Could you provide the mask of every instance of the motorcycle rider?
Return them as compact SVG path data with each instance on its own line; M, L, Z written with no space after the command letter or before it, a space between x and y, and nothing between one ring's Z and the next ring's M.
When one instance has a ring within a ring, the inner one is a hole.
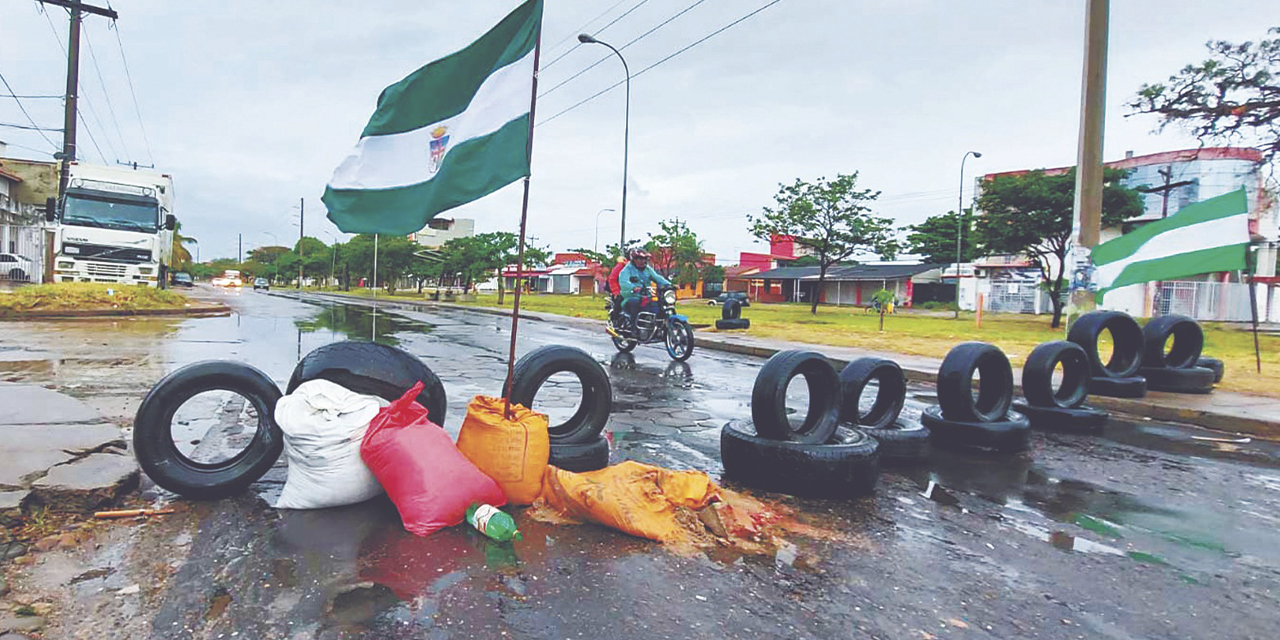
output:
M634 330L636 318L641 308L645 290L652 282L662 286L671 286L670 282L655 271L649 264L650 254L642 248L631 250L630 261L621 271L618 278L619 288L623 293L624 299L622 307L628 330Z
M616 264L611 271L607 279L607 288L608 292L611 296L612 308L610 315L610 321L614 327L621 327L622 296L619 281L619 277L622 270L627 264L628 261L626 255L619 255L616 260Z

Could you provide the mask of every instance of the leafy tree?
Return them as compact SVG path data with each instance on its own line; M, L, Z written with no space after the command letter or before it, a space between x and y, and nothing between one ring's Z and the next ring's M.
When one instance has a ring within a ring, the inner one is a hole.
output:
M954 263L957 257L957 234L958 223L963 226L961 237L961 262L970 262L981 255L981 248L974 243L973 219L972 209L966 209L958 221L955 211L930 217L920 224L907 227L908 234L906 240L908 252L924 255L925 262L935 264Z
M414 256L414 252L420 249L420 245L404 237L382 237L377 240L377 271L374 275L374 235L363 234L357 236L346 243L342 254L345 255L344 268L360 277L371 278L376 274L376 283L383 287L390 293L394 293L399 282L406 277L413 261L422 259Z
M583 248L570 249L571 252L581 254L588 260L602 265L611 264L609 257L606 253L602 253L594 250Z
M857 171L851 174L838 174L835 180L829 181L824 177L811 184L798 178L791 186L783 185L775 196L776 206L764 208L761 214L749 215L752 234L765 241L776 235L792 236L797 244L810 249L817 258L819 268L818 291L822 291L828 269L860 250L872 250L889 255L896 251L890 220L872 215L868 204L878 198L879 192L857 188ZM814 295L810 312L815 315L819 296Z
M820 266L820 261L815 255L804 255L792 260L788 261L785 266L794 267L809 267Z
M1060 327L1062 308L1061 296L1066 280L1060 276L1066 272L1067 246L1072 227L1075 185L1075 168L1066 172L1050 176L1041 170L1015 175L1003 175L983 182L977 206L982 212L975 222L976 241L989 254L1026 255L1036 264L1048 292L1054 312L1051 327ZM1129 174L1125 170L1105 169L1102 211L1102 227L1115 226L1143 212L1143 204L1140 193L1120 183Z
M651 262L655 269L665 277L680 286L694 286L698 282L705 264L703 244L685 222L678 219L659 222L660 234L649 233L650 239L646 244L646 250L652 254Z
M723 283L726 276L726 271L723 266L712 264L706 264L702 270L702 278L705 283Z
M894 293L882 288L882 289L876 292L872 296L872 301L878 306L879 322L879 331L884 332L884 318L890 307L895 301L896 297Z
M185 245L198 243L197 239L185 236L181 233L182 227L181 222L177 222L172 234L171 271L177 272L190 270L193 265L192 257Z
M264 246L251 249L248 253L249 259L255 261L265 264L273 264L285 254L292 253L288 247L280 246Z
M1135 114L1157 114L1161 118L1160 129L1172 123L1185 127L1203 143L1212 141L1229 142L1244 140L1257 143L1268 162L1280 154L1280 27L1273 27L1267 31L1277 38L1237 44L1224 41L1211 41L1206 44L1211 57L1198 64L1189 64L1164 83L1144 84L1128 105Z

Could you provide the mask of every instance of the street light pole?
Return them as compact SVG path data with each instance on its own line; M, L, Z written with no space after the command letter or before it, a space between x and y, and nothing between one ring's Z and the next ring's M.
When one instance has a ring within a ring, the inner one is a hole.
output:
M957 258L956 267L956 304L955 317L957 320L959 316L960 296L960 265L962 261L963 206L964 174L964 167L968 157L971 155L976 158L982 158L982 153L974 151L968 151L962 159L960 171L960 190L958 198L957 217L957 231L956 254Z
M612 51L622 63L626 77L625 98L624 133L624 159L620 231L620 238L619 247L621 251L625 251L626 241L625 235L627 192L627 181L629 146L629 118L630 86L631 76L628 65L619 50L605 42L599 40L588 34L583 33L578 35L578 40L584 44L593 43L603 45Z
M597 214L595 229L595 240L593 244L593 252L598 253L598 232L600 215L606 212L616 211L611 208L601 209Z

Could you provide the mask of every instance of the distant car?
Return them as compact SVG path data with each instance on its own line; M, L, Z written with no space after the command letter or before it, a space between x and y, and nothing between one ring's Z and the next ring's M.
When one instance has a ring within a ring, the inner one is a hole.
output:
M269 282L266 278L258 277L253 282L253 290L269 290Z
M189 273L183 272L178 272L173 274L172 283L174 286L189 287L194 287L194 282L192 277Z
M750 307L750 301L748 295L744 292L724 292L713 298L706 301L707 306L715 306L723 304L730 299L737 300L742 307Z
M35 265L33 261L23 256L11 253L0 253L0 280L29 282L32 276L35 272Z

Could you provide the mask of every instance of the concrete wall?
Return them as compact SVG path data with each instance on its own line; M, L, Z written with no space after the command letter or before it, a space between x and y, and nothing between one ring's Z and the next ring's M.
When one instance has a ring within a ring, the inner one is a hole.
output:
M58 172L56 163L9 158L1 158L0 164L6 171L22 178L23 182L13 185L11 196L20 202L42 206L47 198L56 196L58 184Z

